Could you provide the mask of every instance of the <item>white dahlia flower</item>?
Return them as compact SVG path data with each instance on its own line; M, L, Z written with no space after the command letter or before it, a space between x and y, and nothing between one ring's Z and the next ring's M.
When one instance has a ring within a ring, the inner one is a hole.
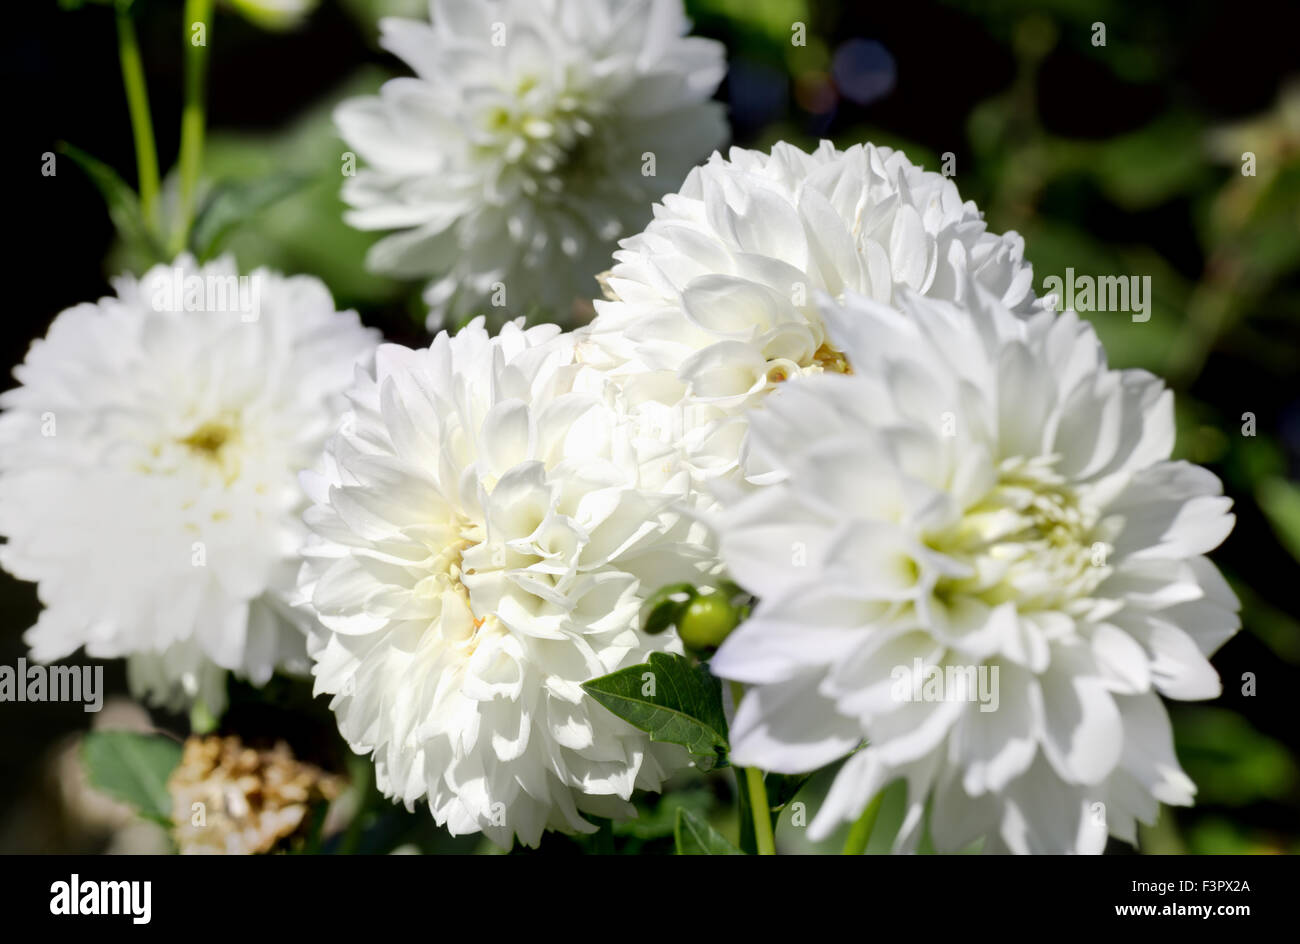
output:
M840 151L826 140L811 154L779 142L770 154L737 148L691 171L680 191L665 197L645 231L622 242L615 267L604 279L609 300L598 301L583 357L622 375L633 402L655 400L678 407L678 434L693 471L706 478L734 471L744 442L744 412L787 377L845 369L814 302L819 292L838 297L853 291L888 305L902 288L934 298L962 302L969 279L991 291L1016 312L1027 313L1042 307L1032 292L1032 267L1023 259L1023 241L1014 231L1001 236L988 232L976 205L962 201L952 180L911 164L902 152L866 144Z
M201 267L185 256L135 277L115 279L116 296L64 310L14 373L21 385L0 395L0 529L0 565L20 579L35 581L44 610L25 638L37 660L57 660L82 647L90 658L125 657L135 691L177 709L198 700L217 713L224 705L225 669L260 685L278 668L307 670L301 615L290 607L305 504L295 477L319 455L358 360L371 353L376 340L352 312L338 313L325 285L311 277L283 277L263 269L242 277L228 258Z
M962 306L901 292L891 307L857 295L822 310L851 371L788 383L752 415L751 450L778 481L739 496L722 514L721 550L734 578L763 597L752 618L727 639L711 664L718 675L750 685L731 729L735 762L785 772L813 770L850 753L810 830L822 838L896 778L907 780L909 810L899 841L902 850L916 843L926 807L935 848L955 851L984 836L986 851L1096 852L1109 834L1134 843L1135 821L1154 822L1160 803L1190 805L1195 788L1175 759L1168 717L1160 698L1205 699L1219 695L1220 680L1207 658L1239 628L1237 600L1205 554L1222 542L1234 523L1217 477L1199 466L1169 460L1174 438L1172 394L1146 371L1109 369L1093 329L1071 312L1019 317L997 298L972 285Z
M526 300L567 319L576 300L590 298L617 239L645 225L651 204L726 138L721 106L708 100L726 71L721 43L685 35L690 27L678 0L433 0L430 23L394 18L381 20L381 45L407 62L417 75L388 81L377 96L344 101L334 115L341 135L366 165L342 188L350 224L365 230L396 230L372 247L370 267L402 277L433 277L426 293L430 327Z
M643 635L639 612L645 596L676 580L695 580L716 563L702 539L707 529L668 510L689 479L618 401L615 389L600 372L573 362L573 339L551 324L525 330L515 321L490 339L479 317L453 337L441 332L427 350L384 344L377 353L375 376L361 376L350 395L354 405L317 470L302 477L314 504L306 518L317 537L305 547L300 596L321 624L309 644L318 692L330 693L342 733L356 752L373 754L379 787L408 807L425 798L436 821L456 834L481 831L498 845L537 844L543 831L594 832L582 815L629 816L633 787L656 789L686 755L657 744L583 694L580 683L645 660L652 650L681 652L676 637Z

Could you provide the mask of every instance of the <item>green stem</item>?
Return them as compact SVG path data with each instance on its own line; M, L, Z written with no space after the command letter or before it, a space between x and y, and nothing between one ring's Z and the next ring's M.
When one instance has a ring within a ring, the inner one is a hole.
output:
M765 785L763 772L757 768L736 766L735 771L738 780L743 780L747 791L754 832L756 851L758 855L775 855L775 846L770 807ZM734 703L738 708L743 692L743 687L738 682L732 682L731 687Z
M122 76L133 133L137 162L137 176L142 212L147 225L156 232L158 221L158 199L160 188L159 168L144 71L133 19L125 7L119 6L116 15Z
M201 167L206 115L205 107L208 45L211 39L213 0L186 0L183 26L186 45L184 99L181 123L181 135L179 161L180 181L180 202L177 227L171 247L174 253L182 250L187 243L194 214L195 199ZM196 43L195 27L201 26L202 43Z
M866 808L851 828L843 849L842 854L847 855L861 855L865 850L880 810L884 794L883 790L868 803Z
M750 794L757 849L758 855L775 855L774 837L769 803L765 787L763 772L756 767L743 768Z

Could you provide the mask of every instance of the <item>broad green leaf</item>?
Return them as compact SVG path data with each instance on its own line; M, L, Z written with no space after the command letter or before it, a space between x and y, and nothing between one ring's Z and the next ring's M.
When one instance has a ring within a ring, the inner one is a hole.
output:
M331 114L340 100L376 93L390 73L367 67L339 84L332 94L308 109L283 130L260 134L214 130L205 143L202 179L208 181L252 183L289 174L307 178L307 184L286 195L269 211L236 222L221 239L221 253L233 253L244 272L261 267L321 277L329 286L339 307L397 307L409 293L418 301L420 286L369 271L365 263L369 249L384 234L356 229L343 219L347 208L340 196L345 160L358 161L338 137ZM164 192L176 185L174 172L164 184ZM423 321L428 306L418 305L418 320Z
M90 783L98 789L131 806L142 816L167 826L171 825L171 800L166 781L180 761L182 749L180 744L162 735L150 735L121 731L88 732L83 742L82 757Z
M1133 210L1155 206L1190 188L1206 172L1203 151L1204 128L1198 120L1186 113L1171 113L1163 116L1145 127L1091 146L1094 158L1085 164L1098 181L1108 197L1123 208ZM1086 143L1074 142L1076 151L1086 154L1090 148Z
M1198 786L1197 803L1239 806L1265 799L1282 801L1292 797L1300 779L1300 770L1284 745L1255 729L1248 720L1230 709L1196 705L1171 706L1177 754L1188 774Z
M1280 477L1274 477L1261 482L1255 492L1260 507L1280 541L1300 562L1300 487Z
M1270 604L1240 579L1230 579L1231 584L1242 604L1242 619L1244 628L1260 640L1281 659L1295 665L1300 665L1300 622L1279 608Z
M201 261L208 259L217 253L226 237L236 226L245 224L260 212L305 186L311 178L301 174L278 174L266 178L244 181L223 181L214 187L197 216L190 236L190 248Z
M1122 251L1070 226L1047 220L1037 220L1023 227L1027 257L1033 265L1036 288L1041 294L1057 288L1054 282L1049 289L1048 278L1060 278L1063 305L1071 302L1070 286L1076 288L1075 304L1080 303L1077 293L1082 290L1083 277L1093 280L1103 276L1123 275L1140 279L1136 285L1149 305L1148 322L1133 322L1134 311L1085 311L1079 313L1093 325L1105 347L1112 367L1140 367L1163 372L1171 352L1176 348L1180 333L1185 330L1187 293L1184 281L1156 254Z
M729 37L729 50L734 54L742 55L746 60L774 62L808 47L792 45L792 24L805 24L812 20L811 9L816 5L805 0L687 0L688 13L697 30L712 36L712 30L723 30ZM806 42L816 46L819 42L810 29Z
M695 665L686 657L654 652L648 661L584 683L583 689L604 707L636 727L649 733L651 740L682 745L699 758L701 768L707 769L724 760L728 749L727 726L721 698L721 684L704 665Z
M791 802L811 777L811 773L789 775L785 774L770 773L765 776L765 785L768 797L770 811L778 812Z
M1294 841L1282 838L1273 831L1254 828L1217 816L1207 816L1204 820L1193 825L1187 831L1187 849L1182 851L1197 855L1278 855L1295 854L1300 848Z
M639 812L636 818L615 822L612 828L616 836L647 840L666 838L674 835L678 809L684 808L700 815L705 815L715 801L714 793L702 785L691 788L678 788L666 793L648 793L637 796L636 803Z
M743 854L697 814L685 808L678 808L675 828L676 854L681 855L739 855Z
M161 260L163 256L162 250L148 229L136 193L110 166L67 142L61 142L56 146L59 153L66 155L84 171L105 200L110 217L122 240L130 247L143 252L154 260Z

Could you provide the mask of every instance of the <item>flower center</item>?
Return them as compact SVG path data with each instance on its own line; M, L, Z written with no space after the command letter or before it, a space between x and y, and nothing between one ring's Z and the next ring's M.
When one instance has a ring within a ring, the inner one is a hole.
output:
M459 598L469 616L469 623L463 626L463 636L457 636L466 647L464 656L472 655L481 640L481 631L490 618L474 613L468 581L472 584L478 571L466 561L481 555L484 533L483 527L456 515L449 528L459 536L440 548L433 556L429 565L429 573L424 582L424 593L434 596L450 593Z
M144 475L172 476L187 471L198 471L204 478L217 477L228 486L239 478L243 467L243 451L240 447L244 437L237 416L225 415L199 423L186 435L162 438L145 443L135 467Z
M942 600L963 596L974 597L991 606L1012 600L1020 611L1069 609L1087 598L1111 572L1108 562L1114 535L1109 522L1099 520L1065 479L1053 469L1056 457L1012 458L1001 463L996 484L966 512L957 524L940 535L931 535L929 543L938 550L971 566L971 576L939 579L934 594Z
M228 486L239 478L242 466L240 451L237 447L240 439L240 429L233 417L221 417L203 422L188 435L176 441L191 455L216 472Z
M823 342L805 363L796 363L783 357L768 361L767 380L773 384L784 382L792 376L827 372L845 374L853 374L852 368L844 353L834 348L827 342Z
M818 367L824 372L831 372L843 374L853 374L852 368L844 353L830 346L829 343L824 342L814 353L812 359L812 364Z
M463 577L475 575L476 571L465 564L465 555L467 551L478 546L482 537L482 528L464 522L459 528L460 538L444 547L435 556L431 565L433 579L439 590L450 590L462 598L467 608L470 608L470 594ZM476 626L482 622L475 617Z
M479 159L498 164L498 179L515 177L514 184L528 197L540 199L560 198L571 189L572 184L590 178L588 167L599 148L593 150L590 143L597 126L591 108L576 95L567 92L553 93L534 79L523 78L505 103L495 105L484 112L481 121L481 136L477 147Z
M206 459L219 462L222 448L235 437L235 432L230 424L220 421L210 421L201 425L187 437L181 439L180 443Z

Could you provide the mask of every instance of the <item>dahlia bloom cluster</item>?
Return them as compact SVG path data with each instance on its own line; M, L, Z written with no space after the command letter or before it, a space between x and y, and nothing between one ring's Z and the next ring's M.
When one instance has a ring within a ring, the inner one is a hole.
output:
M1233 523L1213 475L1169 458L1173 437L1171 397L1151 375L1110 370L1092 329L1034 297L1018 236L991 234L950 182L870 144L839 152L826 143L812 156L782 144L770 156L737 150L694 171L644 233L625 242L592 326L572 334L510 326L490 340L479 322L423 352L384 348L320 470L305 480L316 504L302 589L321 622L313 643L318 689L329 692L353 747L375 754L383 788L408 803L426 797L440 824L534 843L543 828L588 829L576 812L613 810L634 786L656 786L670 769L629 726L580 697L579 682L641 661L664 643L639 631L639 609L651 590L679 578L717 584L718 564L761 602L711 662L716 674L750 686L732 727L735 762L788 773L811 771L851 754L813 825L814 837L855 816L891 780L907 780L910 812L898 848L914 848L929 803L935 844L953 850L982 838L988 851L1098 851L1108 833L1133 841L1135 821L1152 821L1159 803L1190 803L1194 787L1178 767L1160 697L1213 698L1219 682L1206 657L1237 629L1236 601L1206 557ZM965 697L900 699L897 670L997 667L1000 702L992 711Z
M658 789L701 756L690 736L662 737L642 719L659 708L653 674L625 713L592 696L592 682L678 660L706 692L744 691L731 713L705 712L734 764L794 775L841 764L809 830L817 839L862 816L889 783L906 783L907 815L894 847L910 852L926 832L940 851L1099 852L1110 835L1132 842L1162 804L1191 804L1196 787L1178 765L1163 699L1215 698L1220 681L1208 658L1239 628L1237 600L1207 556L1232 530L1230 503L1211 472L1172 458L1173 395L1150 373L1112 369L1091 326L1037 295L1019 235L993 233L951 180L873 144L714 152L726 130L713 95L725 69L720 44L690 35L680 0L433 0L429 21L385 20L381 42L416 73L339 107L334 120L363 166L342 187L353 226L385 232L368 259L373 269L425 281L431 331L454 321L425 347L382 344L314 278L240 272L230 257L202 266L188 255L115 283L116 295L60 313L0 400L0 565L37 586L44 611L25 637L36 659L125 657L136 692L170 708L223 709L228 672L261 686L277 671L312 675L350 748L372 759L378 789L457 835L477 833L504 848L634 815L633 791ZM754 609L711 656L653 614L676 592L722 599L737 588ZM323 773L283 758L292 790L265 836L219 847L272 848L299 830ZM595 318L577 331L512 315L541 314L559 322L585 307ZM188 778L189 793L208 795L214 761Z

